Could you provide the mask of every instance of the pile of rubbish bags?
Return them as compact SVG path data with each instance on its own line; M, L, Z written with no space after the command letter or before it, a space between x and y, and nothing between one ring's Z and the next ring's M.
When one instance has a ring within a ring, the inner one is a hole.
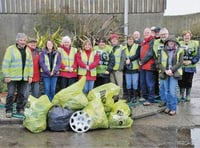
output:
M129 107L124 100L119 100L114 103L113 96L119 95L120 87L112 83L105 84L95 88L90 91L86 98L85 94L82 91L86 81L86 77L82 77L79 81L64 89L63 89L56 94L51 103L46 95L44 95L39 98L34 98L33 96L29 96L28 101L25 107L23 126L30 131L34 133L38 133L44 131L48 129L52 131L66 131L70 129L76 132L85 132L88 130L104 128L128 128L132 126L133 122L130 116L131 115L131 111Z

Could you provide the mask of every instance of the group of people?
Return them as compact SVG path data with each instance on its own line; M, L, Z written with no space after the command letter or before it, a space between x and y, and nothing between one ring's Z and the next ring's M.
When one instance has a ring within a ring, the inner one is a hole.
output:
M41 80L44 85L44 92L48 97L51 102L56 92L71 85L83 76L86 76L86 82L83 91L87 96L89 91L95 87L111 82L120 86L120 92L118 97L126 99L128 103L136 103L138 96L138 92L142 92L140 100L144 100L143 105L146 106L152 105L155 101L155 96L159 95L162 101L160 106L166 106L165 113L172 115L176 115L177 105L177 98L176 94L177 86L179 86L181 98L185 98L189 102L193 76L196 71L196 64L199 60L199 42L191 39L192 35L190 31L183 32L183 41L178 41L174 38L169 37L169 31L165 28L153 27L155 28L145 28L142 39L139 32L135 31L132 35L127 36L127 41L126 45L120 44L119 37L116 33L110 34L109 39L110 43L109 45L105 37L100 37L94 46L90 40L83 41L81 50L73 47L70 36L64 36L60 45L57 49L53 41L47 40L46 44L44 49L38 49L36 40L32 37L27 40L27 36L23 33L18 33L16 37L16 44L9 46L6 50L3 61L2 69L8 89L8 93L6 101L6 117L12 117L14 98L17 103L16 109L18 113L23 113L25 104L30 93L37 98L41 95L40 86ZM126 91L126 98L124 95Z

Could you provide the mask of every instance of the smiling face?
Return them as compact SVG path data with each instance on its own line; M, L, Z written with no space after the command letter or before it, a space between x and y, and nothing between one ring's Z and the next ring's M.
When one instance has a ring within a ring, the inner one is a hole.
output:
M35 42L29 42L28 45L30 48L35 49L37 45L37 43Z
M53 47L53 42L49 40L49 42L48 40L46 45L48 50L48 51L52 51Z
M130 46L131 45L133 45L134 41L134 39L132 38L128 38L127 44Z
M26 44L26 37L23 37L19 39L18 38L17 43L20 48L24 48Z
M183 37L183 38L185 42L189 42L191 39L191 34L190 33L186 33Z
M67 40L64 42L63 41L63 46L67 48L69 48L71 46L71 42Z
M87 50L91 50L92 49L92 45L91 42L87 41L86 42L84 46L84 49Z
M148 38L152 35L151 30L150 28L145 28L144 31L143 36L144 34L144 38Z

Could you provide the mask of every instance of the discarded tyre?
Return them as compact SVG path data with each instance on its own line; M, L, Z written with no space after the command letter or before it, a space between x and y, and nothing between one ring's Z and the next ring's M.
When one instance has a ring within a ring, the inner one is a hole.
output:
M70 118L70 126L72 130L78 133L83 133L89 130L91 126L91 121L92 121L90 116L88 115L89 114L83 111L77 111L75 112L74 112Z

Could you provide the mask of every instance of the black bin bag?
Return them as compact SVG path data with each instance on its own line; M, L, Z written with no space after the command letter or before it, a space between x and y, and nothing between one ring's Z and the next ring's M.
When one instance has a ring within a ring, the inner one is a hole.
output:
M63 108L59 106L54 106L48 113L48 128L52 131L65 131L69 130L70 127L69 122L70 118L74 111L71 110L66 108Z

